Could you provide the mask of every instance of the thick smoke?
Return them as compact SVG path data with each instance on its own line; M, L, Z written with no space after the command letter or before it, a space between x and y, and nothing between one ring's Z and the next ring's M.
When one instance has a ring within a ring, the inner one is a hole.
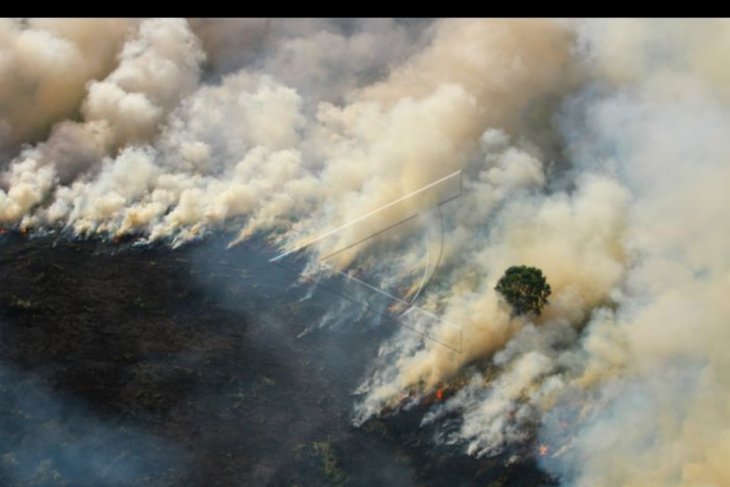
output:
M445 239L439 269L417 304L441 319L409 315L412 327L400 329L385 343L361 389L354 422L414 403L443 385L458 390L430 410L423 421L442 426L440 440L462 444L471 455L490 455L537 434L544 466L566 485L730 485L728 420L727 339L730 229L723 224L730 178L729 143L724 130L730 120L729 72L723 61L730 48L730 24L720 21L632 21L450 20L301 21L147 20L137 23L6 22L0 25L7 55L3 50L0 131L6 156L0 178L0 223L38 231L64 230L76 235L135 236L143 241L163 240L176 245L214 230L234 230L242 240L258 233L273 237L287 251L384 206L360 225L351 225L307 248L312 261L436 204L442 193L387 207L391 202L457 170L463 170L464 196L444 207ZM384 240L368 240L329 262L342 269L364 271L392 287L412 289L422 250L415 224ZM492 288L508 266L525 263L541 267L553 289L549 304L540 317L514 317ZM21 111L30 99L45 110ZM458 343L458 352L441 343Z
M0 116L0 155L8 153L20 143L32 142L43 136L54 123L77 116L80 102L84 98L87 82L107 75L114 67L116 54L131 27L131 22L120 20L32 20L24 21L3 19L0 23L0 105L2 109Z
M428 33L428 20L354 19L309 19L232 19L226 20L196 19L191 21L191 26L199 37L208 56L211 76L219 76L236 72L244 68L270 74L306 96L305 102L312 111L316 110L318 101L342 102L355 90L376 81L396 65L422 48Z
M0 191L0 220L35 219L31 211L41 203L52 203L39 210L43 222L53 223L66 216L70 223L76 218L72 213L84 212L91 205L98 206L103 219L125 204L128 192L133 195L140 190L140 176L127 173L121 193L107 193L110 188L106 180L116 178L103 169L111 165L108 159L99 162L103 156L126 144L147 139L155 134L164 117L196 84L199 73L198 63L204 58L196 39L183 20L147 20L140 24L136 33L125 44L118 58L118 64L105 79L88 83L86 96L80 108L84 116L84 123L65 120L55 125L48 140L23 151L12 163L4 178L8 191ZM100 195L78 189L84 187L87 172L98 173L88 175L101 182ZM67 203L66 198L73 198L73 208ZM117 174L122 171L118 168L108 171Z
M691 22L641 23L631 24L638 46L625 46L620 26L609 23L595 30L592 23L580 28L588 46L595 46L589 62L599 75L610 69L610 59L629 49L636 59L622 70L619 88L599 97L585 97L576 108L583 121L581 128L566 124L576 135L571 150L590 165L609 158L634 195L626 241L633 261L613 314L597 314L584 341L584 360L566 392L558 398L561 408L579 403L584 409L584 419L559 435L547 427L545 436L548 441L573 440L562 458L550 459L551 466L576 485L726 485L730 480L730 469L722 459L728 456L727 404L730 387L722 371L727 370L729 356L721 344L728 339L728 302L721 297L727 288L730 271L727 249L730 242L730 230L722 223L724 210L730 202L724 183L730 174L727 156L730 147L722 132L730 117L723 67L714 63L727 48L727 22ZM583 137L589 133L595 142L587 145Z

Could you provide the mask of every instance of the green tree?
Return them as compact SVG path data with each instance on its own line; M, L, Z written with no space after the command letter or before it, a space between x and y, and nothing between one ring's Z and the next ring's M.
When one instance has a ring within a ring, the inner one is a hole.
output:
M549 303L547 299L551 292L551 288L541 270L535 267L522 266L513 266L507 269L495 288L507 301L513 307L513 315L518 316L530 312L540 315L543 306Z

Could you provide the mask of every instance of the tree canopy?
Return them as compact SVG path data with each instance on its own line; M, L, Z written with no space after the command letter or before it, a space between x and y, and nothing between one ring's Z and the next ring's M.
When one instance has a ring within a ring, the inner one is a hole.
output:
M502 294L507 301L512 307L513 311L513 315L518 316L526 313L533 312L537 315L541 313L543 306L549 303L547 299L551 292L551 288L541 270L535 267L521 265L511 267L506 270L504 275L496 285L495 290Z

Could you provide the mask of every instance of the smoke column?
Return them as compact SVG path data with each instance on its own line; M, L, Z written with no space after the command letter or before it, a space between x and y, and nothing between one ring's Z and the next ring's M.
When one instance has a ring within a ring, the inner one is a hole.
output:
M730 284L730 227L727 223L730 142L725 132L730 120L730 71L724 61L730 53L730 25L727 21L371 20L162 20L135 21L3 21L0 25L0 224L36 232L60 231L75 237L131 235L142 242L162 241L174 246L214 231L234 231L241 240L256 234L273 238L284 251L458 170L463 170L465 195L448 210L442 262L420 305L444 319L420 323L430 336L449 343L457 323L464 343L459 353L402 328L383 345L353 409L357 425L389 408L406 407L445 384L459 384L457 392L431 408L423 420L443 428L437 440L459 444L471 455L491 455L538 432L542 465L568 486L730 486L730 392L726 290ZM420 250L410 229L383 243L365 243L335 262L343 271L356 264L382 279L410 283ZM552 288L550 303L539 317L514 317L492 288L508 266L524 263L542 268ZM307 249L313 260L360 236L353 229ZM372 218L373 231L400 220L414 209L400 204Z

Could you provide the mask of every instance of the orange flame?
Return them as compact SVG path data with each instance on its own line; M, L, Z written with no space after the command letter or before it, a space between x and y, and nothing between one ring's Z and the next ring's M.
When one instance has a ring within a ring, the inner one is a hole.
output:
M538 448L538 452L540 456L544 456L548 454L549 452L549 448L547 445L543 444L540 444Z
M441 401L443 400L444 394L444 390L441 388L440 388L435 392L435 396L436 400Z

